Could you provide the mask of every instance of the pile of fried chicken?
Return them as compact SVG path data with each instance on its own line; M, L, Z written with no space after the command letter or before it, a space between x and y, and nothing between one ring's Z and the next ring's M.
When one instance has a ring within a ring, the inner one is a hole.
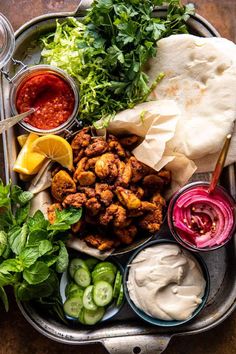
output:
M72 226L72 232L86 241L89 245L102 251L117 247L121 244L131 244L138 235L142 236L145 231L152 234L159 230L163 219L163 209L166 203L161 193L169 184L171 179L170 172L164 169L157 172L139 161L132 155L131 151L139 141L139 137L134 135L118 138L108 133L106 140L102 137L93 137L90 127L86 127L75 136L71 143L76 167L72 174L62 169L54 171L52 180L51 193L56 202L49 207L48 212L49 221L53 223L55 219L55 210L70 207L83 208L83 215L81 220Z

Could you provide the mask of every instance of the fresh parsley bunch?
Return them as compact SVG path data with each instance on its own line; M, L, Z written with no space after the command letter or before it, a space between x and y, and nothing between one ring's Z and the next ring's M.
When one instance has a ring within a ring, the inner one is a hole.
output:
M164 1L160 0L95 0L82 22L73 18L69 18L63 23L57 22L56 33L41 38L43 44L42 57L45 63L57 66L65 70L78 81L80 92L80 109L79 118L93 123L103 118L103 124L107 125L112 117L119 111L128 108L132 108L135 104L145 101L149 93L148 78L143 71L144 66L148 59L155 56L157 50L156 45L157 40L178 33L187 33L186 21L194 11L193 5L182 6L179 0ZM153 18L154 7L168 4L167 18Z
M10 185L12 184L4 185L0 180L0 295L7 311L9 303L3 286L10 285L14 287L16 298L24 301L43 298L54 295L58 296L59 287L58 280L58 273L64 272L68 265L68 253L65 244L70 226L80 220L82 212L81 209L70 208L56 212L56 222L52 225L47 221L41 211L37 211L33 216L29 216L30 208L30 201L33 197L32 193L24 191L18 186Z

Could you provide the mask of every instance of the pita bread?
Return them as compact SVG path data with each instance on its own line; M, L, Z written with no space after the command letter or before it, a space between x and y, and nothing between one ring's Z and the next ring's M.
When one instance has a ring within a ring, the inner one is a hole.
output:
M232 42L226 39L220 38L202 38L191 35L184 34L182 35L175 35L158 41L158 45L157 56L149 61L146 72L150 78L150 86L160 73L164 73L165 77L156 87L150 97L151 99L158 100L168 99L176 101L180 109L180 115L174 136L167 144L168 150L177 153L183 154L190 159L196 161L196 164L203 164L205 171L207 169L203 159L206 156L211 155L216 158L217 154L221 147L227 134L232 131L234 122L236 115L236 45ZM212 163L210 163L208 170L212 170Z

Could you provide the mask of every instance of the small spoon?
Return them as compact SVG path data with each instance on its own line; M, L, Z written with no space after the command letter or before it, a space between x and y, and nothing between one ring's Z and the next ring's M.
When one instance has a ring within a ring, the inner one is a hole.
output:
M28 111L9 118L5 119L2 121L0 121L0 134L7 130L22 120L31 114L35 112L35 110L36 109L32 108Z
M226 136L225 142L221 151L213 172L212 177L208 191L208 193L210 193L214 192L224 166L227 154L229 149L231 138L231 134L230 134Z

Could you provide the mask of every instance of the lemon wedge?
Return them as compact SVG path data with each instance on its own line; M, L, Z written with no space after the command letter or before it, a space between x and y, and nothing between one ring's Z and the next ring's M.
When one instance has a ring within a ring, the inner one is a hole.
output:
M32 144L39 138L38 135L34 134L35 133L30 133L27 138L25 143L22 148L19 154L13 167L13 171L26 175L33 175L39 172L39 171L42 166L43 162L46 160L45 156L39 153L32 150Z
M40 137L36 140L34 142L32 145L32 150L43 155L48 158L52 160L57 162L67 169L72 170L73 168L73 154L72 149L70 145L65 139L61 137L56 135L49 134L44 136Z
M22 146L26 143L27 137L28 139L29 134L21 134L23 135L19 135L17 138L18 142L21 147L24 147Z

